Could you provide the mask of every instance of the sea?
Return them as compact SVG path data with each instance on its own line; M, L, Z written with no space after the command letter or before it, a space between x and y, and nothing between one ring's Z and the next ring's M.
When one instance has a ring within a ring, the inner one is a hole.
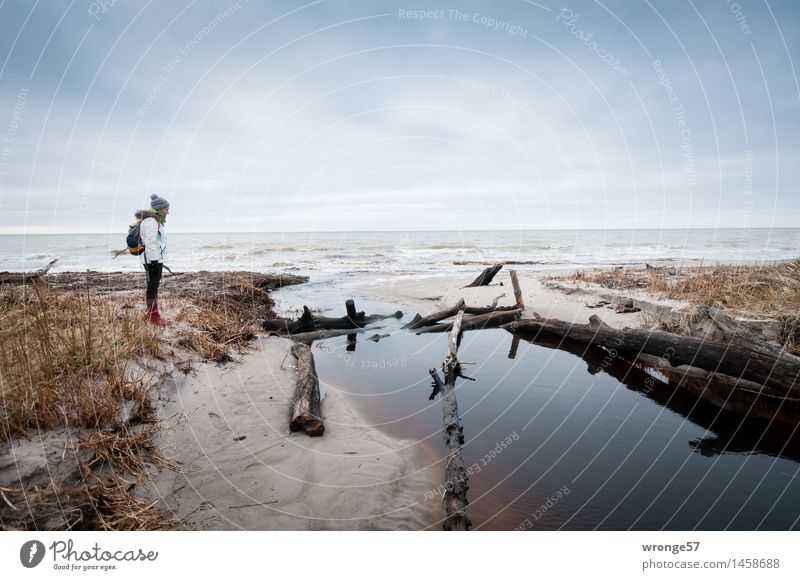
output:
M377 276L422 276L469 273L478 265L499 262L516 262L515 269L555 269L569 267L654 263L692 264L716 262L746 262L761 263L800 256L800 228L778 229L726 229L462 231L234 233L169 233L169 265L174 271L225 270L243 270L259 272L283 271L315 277L347 274ZM108 234L0 235L0 271L34 270L57 258L53 272L93 270L102 271L137 271L141 269L138 259L127 254L114 258L111 252L125 248L124 233Z
M477 530L800 530L800 440L797 427L726 413L664 380L648 381L647 370L634 367L610 374L558 345L519 341L503 329L465 332L458 355L472 380L459 381L456 391L465 440L463 456L470 473L467 512ZM711 229L705 230L504 231L169 234L170 265L174 271L220 270L281 271L310 276L309 283L277 290L274 294L279 312L292 313L305 303L332 316L343 315L343 297L354 297L359 311L393 313L400 306L371 297L362 282L445 276L474 277L486 263L513 262L517 270L555 270L624 264L766 263L800 256L800 229ZM403 320L388 319L353 343L343 336L315 342L313 351L323 394L336 389L360 412L363 422L416 446L434 472L443 474L447 454L442 440L440 398L430 399L430 369L440 368L447 347L445 334L415 335L400 328L414 313L406 312ZM124 247L123 235L0 236L0 270L33 271L58 258L53 271L141 271L138 258L124 255L112 259L111 251ZM372 332L390 335L377 342L363 339ZM436 499L442 495L440 484L424 493Z

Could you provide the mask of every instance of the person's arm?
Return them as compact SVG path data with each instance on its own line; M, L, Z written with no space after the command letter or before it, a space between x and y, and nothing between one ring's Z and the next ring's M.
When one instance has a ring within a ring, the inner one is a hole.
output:
M140 235L142 243L145 245L145 254L147 262L155 262L161 260L161 252L157 241L158 229L158 224L155 218L145 218L140 224Z

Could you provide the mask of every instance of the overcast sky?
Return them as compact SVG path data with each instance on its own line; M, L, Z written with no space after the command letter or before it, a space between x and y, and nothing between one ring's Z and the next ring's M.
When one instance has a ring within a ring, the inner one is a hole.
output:
M154 192L171 201L170 231L306 231L577 228L800 227L800 92L795 65L800 64L800 2L748 1L592 1L420 2L323 0L312 2L136 2L129 0L3 1L0 9L0 233L120 232Z

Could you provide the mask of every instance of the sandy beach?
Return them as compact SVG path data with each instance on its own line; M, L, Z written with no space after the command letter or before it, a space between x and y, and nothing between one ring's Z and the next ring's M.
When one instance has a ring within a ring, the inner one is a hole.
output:
M260 335L249 349L224 366L197 361L188 375L171 371L157 387L163 394L161 417L180 417L174 426L164 430L156 440L166 459L174 461L180 471L162 470L148 482L149 493L187 529L246 530L389 529L395 530L437 528L442 520L441 506L429 493L442 483L441 463L424 443L394 438L367 424L335 387L323 385L322 409L327 431L323 437L313 438L289 431L287 421L295 377L289 339ZM501 293L500 305L514 304L510 285L463 288L470 280L455 278L430 278L423 280L401 280L388 285L365 285L357 290L377 300L410 308L426 315L463 297L468 305L485 306ZM596 290L570 294L546 284L543 273L525 272L521 277L529 317L534 313L583 323L598 310L587 307L606 295ZM613 326L640 326L643 322L643 312L620 314L608 307L601 314Z
M163 470L149 481L151 492L188 529L229 530L413 530L434 526L441 517L436 501L425 501L424 493L439 484L424 450L413 442L394 439L365 424L342 395L334 389L326 389L321 405L327 432L322 437L312 438L288 430L289 410L295 379L289 339L259 336L254 347L232 363L222 366L200 362L188 375L166 383L163 417L182 416L186 418L164 432L156 439L163 452L177 464L181 472Z
M677 301L660 300L653 296L637 295L598 288L565 289L561 284L547 282L546 278L559 272L520 271L518 273L525 304L524 318L534 318L534 312L545 318L555 318L571 322L586 323L591 315L598 314L609 324L616 327L638 327L644 323L644 311L658 306L679 309L687 305ZM421 279L405 279L387 283L365 284L362 288L363 292L393 303L397 302L425 315L435 311L443 305L452 305L463 297L467 306L486 306L499 296L498 306L514 306L514 295L506 269L502 269L490 286L464 288L472 281L472 277L432 277ZM647 306L638 312L623 314L615 312L616 305L634 298ZM600 309L590 307L601 300L609 300L607 307Z
M440 530L444 515L437 492L444 478L439 424L430 425L434 438L396 437L373 424L352 403L346 376L321 379L321 408L326 430L322 438L289 431L290 408L297 378L290 339L258 331L254 296L265 314L272 308L271 292L282 283L299 284L292 290L304 296L303 279L235 273L183 274L168 283L163 308L174 317L172 326L153 335L158 353L136 364L147 378L146 393L150 414L145 422L127 405L104 433L148 434L147 449L160 459L133 473L138 481L131 499L164 516L152 526L194 530ZM562 272L521 271L518 275L526 308L522 318L546 317L584 325L595 314L613 328L651 327L680 315L692 306L689 301L664 298L644 289L607 287L567 277L553 278ZM24 511L42 500L32 488L52 484L55 491L79 484L79 474L100 457L98 449L85 443L92 430L61 428L15 438L3 450L0 465L0 486L4 491L4 525L12 530L30 525ZM487 286L466 288L472 277L452 276L407 277L378 282L366 280L351 288L354 295L406 312L402 323L416 314L429 315L464 298L468 306L513 305L515 300L506 268ZM125 274L102 275L94 289L107 302L111 317L136 311L139 299L136 280ZM90 278L79 274L55 275L52 291L69 293ZM83 506L63 520L48 518L45 527L81 527ZM219 326L220 304L228 314L228 331ZM103 461L104 471L113 470L113 462ZM31 516L41 527L43 519Z

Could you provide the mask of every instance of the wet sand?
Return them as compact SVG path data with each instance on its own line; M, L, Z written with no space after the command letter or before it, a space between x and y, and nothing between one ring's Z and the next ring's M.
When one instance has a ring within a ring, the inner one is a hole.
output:
M186 420L162 433L158 441L165 456L177 463L182 473L163 471L149 481L150 492L181 521L184 528L206 530L418 530L437 525L440 515L437 502L424 499L426 491L436 486L435 474L422 468L427 462L419 445L389 436L365 424L341 394L331 388L323 394L322 409L327 431L319 439L288 431L289 407L295 379L289 339L260 337L254 351L245 353L239 361L223 366L206 363L197 365L190 375L168 386L164 417L185 413Z

